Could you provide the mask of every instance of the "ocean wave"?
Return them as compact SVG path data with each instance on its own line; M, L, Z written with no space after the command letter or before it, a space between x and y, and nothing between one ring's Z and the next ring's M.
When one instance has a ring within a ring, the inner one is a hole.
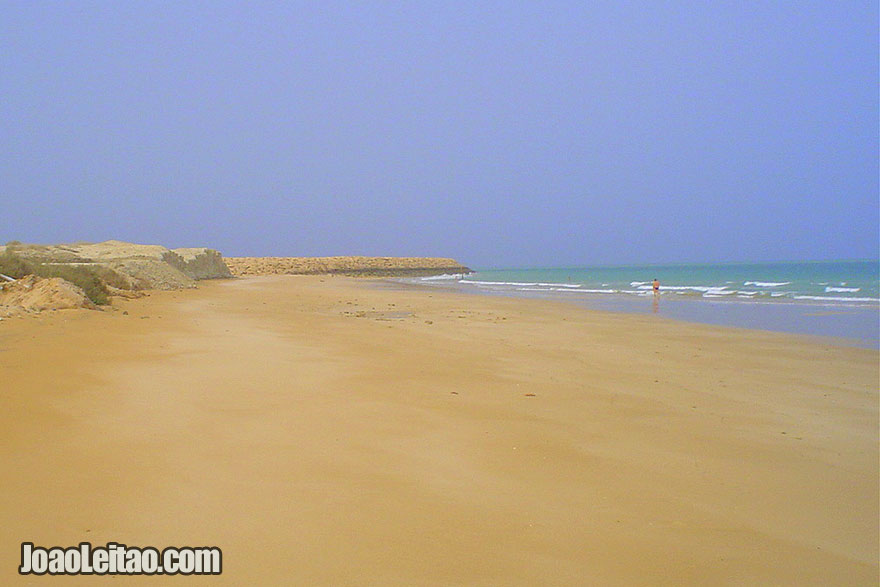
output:
M791 282L769 282L751 281L747 281L743 283L744 286L765 287L777 287L791 284Z
M661 286L661 292L671 300L701 299L716 302L726 298L730 302L767 303L781 303L808 302L834 304L880 304L874 288L852 281L850 287L841 286L837 281L821 287L813 280L804 280L804 289L790 281L735 281L731 283L719 278L717 281L702 284L681 282ZM533 294L537 297L562 297L570 299L584 299L588 296L604 297L611 295L644 298L652 296L652 281L636 281L617 283L612 280L580 281L557 283L538 281L526 281L484 280L477 276L465 277L449 274L424 278L426 283L446 284L454 281L466 288L489 293L520 292L524 295ZM858 295L859 291L863 297L847 297Z
M449 280L454 280L462 278L462 274L441 274L443 275L427 276L419 278L422 281Z
M513 287L522 286L537 286L538 283L510 282L481 281L470 280L466 279L462 279L460 283L470 284L480 286L509 286Z
M561 287L520 287L514 288L518 291L536 291L574 293L622 293L618 290L614 289L575 289L567 286ZM535 284L538 285L545 285L543 284Z
M826 296L819 296L795 295L792 299L805 300L828 301L853 302L869 302L880 303L880 298L854 297Z
M720 294L726 290L727 290L727 286L706 286L686 285L684 286L662 286L660 291L677 291L675 292L692 291L706 293L713 293ZM636 289L643 290L652 290L652 285L639 285Z
M534 282L506 282L482 281L463 279L459 282L476 285L506 286L515 287L533 287L538 286L547 287L570 288L581 288L579 284L548 283Z

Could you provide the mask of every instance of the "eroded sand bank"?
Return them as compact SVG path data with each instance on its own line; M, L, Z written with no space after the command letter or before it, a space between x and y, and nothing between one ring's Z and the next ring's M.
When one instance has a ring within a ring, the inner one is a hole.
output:
M348 278L277 276L202 284L199 290L158 293L144 299L114 302L123 312L62 311L0 324L0 371L3 388L0 513L0 571L4 584L15 580L22 540L46 546L116 541L132 545L218 545L224 550L224 571L221 577L176 579L191 584L840 584L876 584L878 573L878 352L838 347L789 336L679 323L643 316L605 314L549 302L379 288Z

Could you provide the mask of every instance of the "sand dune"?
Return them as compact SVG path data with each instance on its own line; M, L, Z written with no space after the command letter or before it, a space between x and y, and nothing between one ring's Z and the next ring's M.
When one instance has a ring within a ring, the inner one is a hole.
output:
M877 584L878 573L878 353L789 336L678 323L647 316L605 314L556 303L403 289L339 277L274 276L203 284L198 290L153 293L149 298L114 301L118 312L61 312L0 322L0 369L4 392L0 460L4 473L0 512L0 562L4 583L15 582L21 540L49 546L115 541L133 545L218 545L224 552L224 573L218 577L177 579L188 584L437 585Z

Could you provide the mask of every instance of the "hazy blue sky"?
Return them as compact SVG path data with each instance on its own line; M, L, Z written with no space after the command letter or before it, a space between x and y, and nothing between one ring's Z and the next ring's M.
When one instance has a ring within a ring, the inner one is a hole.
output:
M549 265L878 257L878 2L657 2L222 2L50 2L1 0L0 22L0 239L36 242L119 239L173 246L212 246L230 255L443 255L477 266Z

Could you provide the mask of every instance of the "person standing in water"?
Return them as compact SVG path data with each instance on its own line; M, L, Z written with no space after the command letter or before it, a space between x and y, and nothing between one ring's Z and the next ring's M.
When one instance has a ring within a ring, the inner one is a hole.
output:
M658 295L660 291L660 283L658 279L654 277L653 284L653 291L655 295Z

